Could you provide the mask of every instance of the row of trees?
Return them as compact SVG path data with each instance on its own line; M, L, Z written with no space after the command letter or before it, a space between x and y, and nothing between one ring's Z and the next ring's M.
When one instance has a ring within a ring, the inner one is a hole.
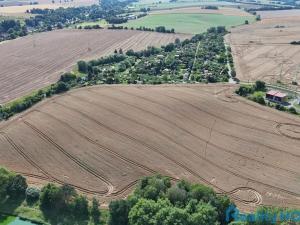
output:
M168 29L164 26L160 26L153 28L148 28L144 26L141 26L136 28L132 27L131 26L130 30L134 30L135 29L141 31L160 32L158 33L175 33L175 29L174 28ZM109 26L108 29L112 29L123 30L123 29L127 30L130 29L126 26L119 25L121 26L111 25L113 26Z
M14 114L19 113L31 107L42 100L47 97L50 97L55 94L59 94L67 91L71 88L77 85L77 82L80 81L80 77L79 80L74 74L68 73L64 73L66 74L63 74L58 82L44 89L42 89L32 94L14 102L4 106L0 106L0 121L3 120L7 119L14 115Z
M16 20L9 19L7 20L0 21L0 42L5 40L14 39L18 37L25 36L28 34L26 26L22 25L21 25L20 21Z

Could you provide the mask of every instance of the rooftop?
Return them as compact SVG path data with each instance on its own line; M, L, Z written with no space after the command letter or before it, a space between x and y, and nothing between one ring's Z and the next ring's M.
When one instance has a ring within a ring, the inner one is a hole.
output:
M273 96L282 98L287 96L287 94L274 90L271 90L267 92L268 95L272 95Z

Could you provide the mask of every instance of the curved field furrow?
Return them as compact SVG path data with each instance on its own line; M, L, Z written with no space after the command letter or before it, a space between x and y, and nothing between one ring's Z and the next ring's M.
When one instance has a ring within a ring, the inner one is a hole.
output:
M194 150L182 144L171 137L152 127L150 127L133 119L133 120L120 114L118 115L128 120L130 120L135 123L139 123L141 125L154 132L159 134L187 151L205 161L216 167L242 179L248 180L254 182L274 188L288 193L296 195L297 193L292 192L284 189L282 188L275 187L269 184L257 180L251 179L249 175L248 176L244 176L219 165L205 157L204 157ZM216 147L216 148L234 155L238 155L243 158L243 156L237 153L225 149L213 144L209 140L205 140L197 136L186 130L185 130L181 127L177 127L177 129L180 129L192 136L202 141L207 143L209 145ZM117 114L117 113L104 107L102 104L100 107L105 109L109 111L113 114ZM284 170L295 175L299 176L299 174L295 172L288 170L282 169ZM265 165L267 166L279 169L281 169L281 168L266 164ZM89 103L90 102L86 99L82 99L82 103L87 102L85 103ZM175 124L171 122L164 118L162 120L166 121L173 124L174 125ZM126 105L133 107L137 107L126 103ZM77 99L81 101L80 97L76 96ZM139 108L137 109L144 111L145 113L145 110ZM112 96L108 96L113 99L116 100ZM98 105L94 103L90 103L96 106ZM151 114L151 112L147 111L146 112L146 113ZM259 163L263 164L265 164L260 162L256 161ZM102 97L103 95L105 96L106 95L102 93Z
M33 182L46 182L67 183L86 193L95 194L106 201L120 197L125 197L133 188L141 177L157 173L169 176L172 180L185 179L195 182L201 182L214 188L219 195L227 194L240 206L250 209L258 205L269 205L299 207L300 190L299 169L300 157L298 148L300 144L299 133L300 122L298 118L256 105L239 98L232 103L226 100L234 98L231 93L236 87L228 84L202 85L183 85L141 86L130 86L106 85L76 89L38 104L31 110L0 125L0 132L7 134L16 145L10 143L0 134L0 149L7 148L19 155L26 154L27 160L20 160L18 167L11 166L11 156L0 159L3 165L25 175ZM27 169L29 159L35 163L31 168L41 168L45 173L38 174ZM12 150L15 145L19 148Z
M194 175L207 184L210 185L214 186L217 190L221 190L222 192L226 192L220 188L216 186L210 182L204 179L200 176L194 171L188 168L188 167L177 161L168 155L162 152L158 149L138 139L127 134L114 129L100 122L86 114L80 111L75 108L70 107L56 102L56 104L58 104L64 107L74 111L89 119L94 122L100 126L104 127L109 130L117 134L125 137L137 143L138 143L147 148L158 153L164 157L175 163L177 165Z
M87 140L89 142L97 146L102 150L106 151L114 155L120 159L126 162L138 167L147 171L153 174L157 173L157 171L152 170L152 169L145 166L125 157L118 153L102 145L96 141L81 133L73 127L67 123L48 113L40 110L37 110L37 111L46 115L56 120L60 123L63 124L76 133L80 136Z
M100 174L92 168L87 165L81 160L74 156L70 154L62 147L45 134L32 124L27 121L23 121L25 124L38 134L38 136L52 144L54 146L65 155L81 167L90 173L104 182L107 186L107 191L106 191L101 194L105 194L108 195L113 192L114 188L110 181L102 175Z
M101 92L101 96L107 97L127 106L129 106L137 109L145 113L146 114L150 114L157 118L163 122L167 122L171 125L175 127L176 129L181 130L201 141L204 142L208 143L210 139L210 138L208 140L204 138L192 133L186 129L177 125L174 121L179 121L183 118L177 117L176 118L172 120L168 119L150 111L144 109L133 104L123 101L111 96L112 95L108 96L106 94L102 93ZM256 159L239 153L225 148L213 143L209 143L209 146L210 145L228 153L256 162L263 165L285 171L289 173L291 173L295 175L300 176L298 170L294 171L289 169L282 168L279 166L262 161ZM192 120L192 123L195 123L201 126L210 130L210 137L211 137L212 132L221 134L228 137L240 140L247 142L247 144L255 144L259 146L264 146L269 148L274 151L278 150L268 146L262 143L250 141L240 137L233 135L228 134L220 131L211 129L211 127L201 124L196 120L194 120L191 118L185 118L187 120ZM95 103L89 100L94 98L90 95L90 99L85 99L78 96L76 96L76 98L85 102L89 102L92 104L97 105L96 101ZM112 113L117 114L117 113L110 110L104 106L100 105L98 106L104 108ZM163 105L160 106L168 108L166 107L168 106ZM295 156L300 158L300 154ZM118 114L119 116L123 116L125 118L125 116L123 115ZM228 142L232 142L232 140L228 140ZM283 153L288 154L288 151ZM93 90L87 90L91 92ZM128 116L126 119L129 119ZM178 111L175 113L179 113ZM184 115L180 115L182 116L184 117ZM157 101L156 104L158 104ZM296 155L291 155L294 156Z
M184 145L167 135L152 127L147 126L144 124L138 122L138 121L130 119L131 118L127 118L125 119L130 120L141 125L154 132L160 134L160 136L164 137L168 140L174 143L183 149L184 149L200 159L201 159L209 163L215 167L220 169L221 170L225 171L230 174L240 178L246 180L273 188L283 192L285 192L289 194L297 195L300 193L297 193L281 188L271 185L261 181L255 180L249 177L245 176L221 166L218 164L210 160L206 157L204 157L194 150ZM103 123L101 123L88 115L82 112L80 112L83 115L88 118L89 118L98 124L107 128L109 127ZM79 111L75 108L69 107L69 106L66 108L69 108L79 113ZM128 136L128 135L116 130L113 131L115 132L124 135ZM62 106L66 107L65 105L56 102L56 104L60 104ZM87 102L86 98L85 100L82 100L82 103ZM206 142L210 144L209 142L202 139L202 141ZM113 113L115 112L111 111L109 112ZM221 188L217 187L215 187L219 189ZM79 99L80 101L80 98L76 99L78 100ZM120 116L124 117L123 115Z

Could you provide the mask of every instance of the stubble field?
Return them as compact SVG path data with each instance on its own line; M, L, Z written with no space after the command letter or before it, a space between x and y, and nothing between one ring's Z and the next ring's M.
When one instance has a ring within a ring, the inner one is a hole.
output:
M288 10L288 12L274 12L270 11L266 12L259 12L262 18L262 21L246 26L243 26L231 29L231 33L227 37L227 42L231 45L238 78L243 81L254 81L260 79L268 82L269 83L276 83L280 81L285 84L291 85L293 81L299 82L300 46L290 44L291 41L299 41L300 27L299 28L300 17L298 11Z
M192 37L191 35L169 34L150 32L107 30L93 30L89 31L81 30L74 30L70 29L36 34L0 44L0 104L5 103L9 101L22 96L35 90L51 84L57 81L62 73L70 71L76 62L82 59L86 60L95 58L106 55L113 54L114 50L121 48L125 51L129 49L140 50L145 49L149 46L160 46L175 41L176 38L184 39Z
M300 154L299 150L300 140L300 120L293 116L264 107L232 95L235 86L227 84L218 85L108 86L97 86L75 90L48 100L36 106L29 111L16 117L0 126L0 164L28 176L30 181L37 184L51 181L57 183L68 183L86 193L96 195L103 201L126 196L142 176L158 173L177 179L185 179L206 184L212 187L220 194L228 194L243 209L250 210L259 205L275 205L300 207L300 176L299 172Z

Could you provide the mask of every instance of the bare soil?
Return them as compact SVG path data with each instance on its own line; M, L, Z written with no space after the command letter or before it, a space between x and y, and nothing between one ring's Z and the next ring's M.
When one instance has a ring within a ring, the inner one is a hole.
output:
M259 22L246 26L242 26L232 29L230 34L226 37L228 43L231 45L236 69L237 73L237 77L243 81L247 81L264 80L270 83L276 83L279 81L290 86L294 80L299 83L300 76L298 75L299 71L300 55L300 45L290 45L290 41L299 41L300 29L299 24L300 20L300 16L293 16L293 10L289 10L289 12L271 12L259 12L262 16L263 20Z
M128 195L141 177L157 173L169 176L175 179L184 179L209 185L221 194L228 194L243 210L252 210L259 205L268 205L300 207L300 175L299 171L300 159L300 138L299 134L300 118L253 103L232 94L236 87L228 84L213 85L109 86L98 86L74 90L63 95L52 98L37 105L30 110L0 125L0 164L26 175L32 183L39 184L47 182L68 183L85 193L96 195L104 202Z
M102 56L113 54L114 50L122 48L124 52L129 49L140 50L147 48L147 46L160 46L175 41L176 38L184 39L192 37L190 35L174 34L165 34L153 32L148 32L117 30L92 30L88 31L82 30L74 30L70 29L36 34L6 42L0 44L0 104L4 103L51 84L57 81L62 73L70 71L77 61L92 59Z

